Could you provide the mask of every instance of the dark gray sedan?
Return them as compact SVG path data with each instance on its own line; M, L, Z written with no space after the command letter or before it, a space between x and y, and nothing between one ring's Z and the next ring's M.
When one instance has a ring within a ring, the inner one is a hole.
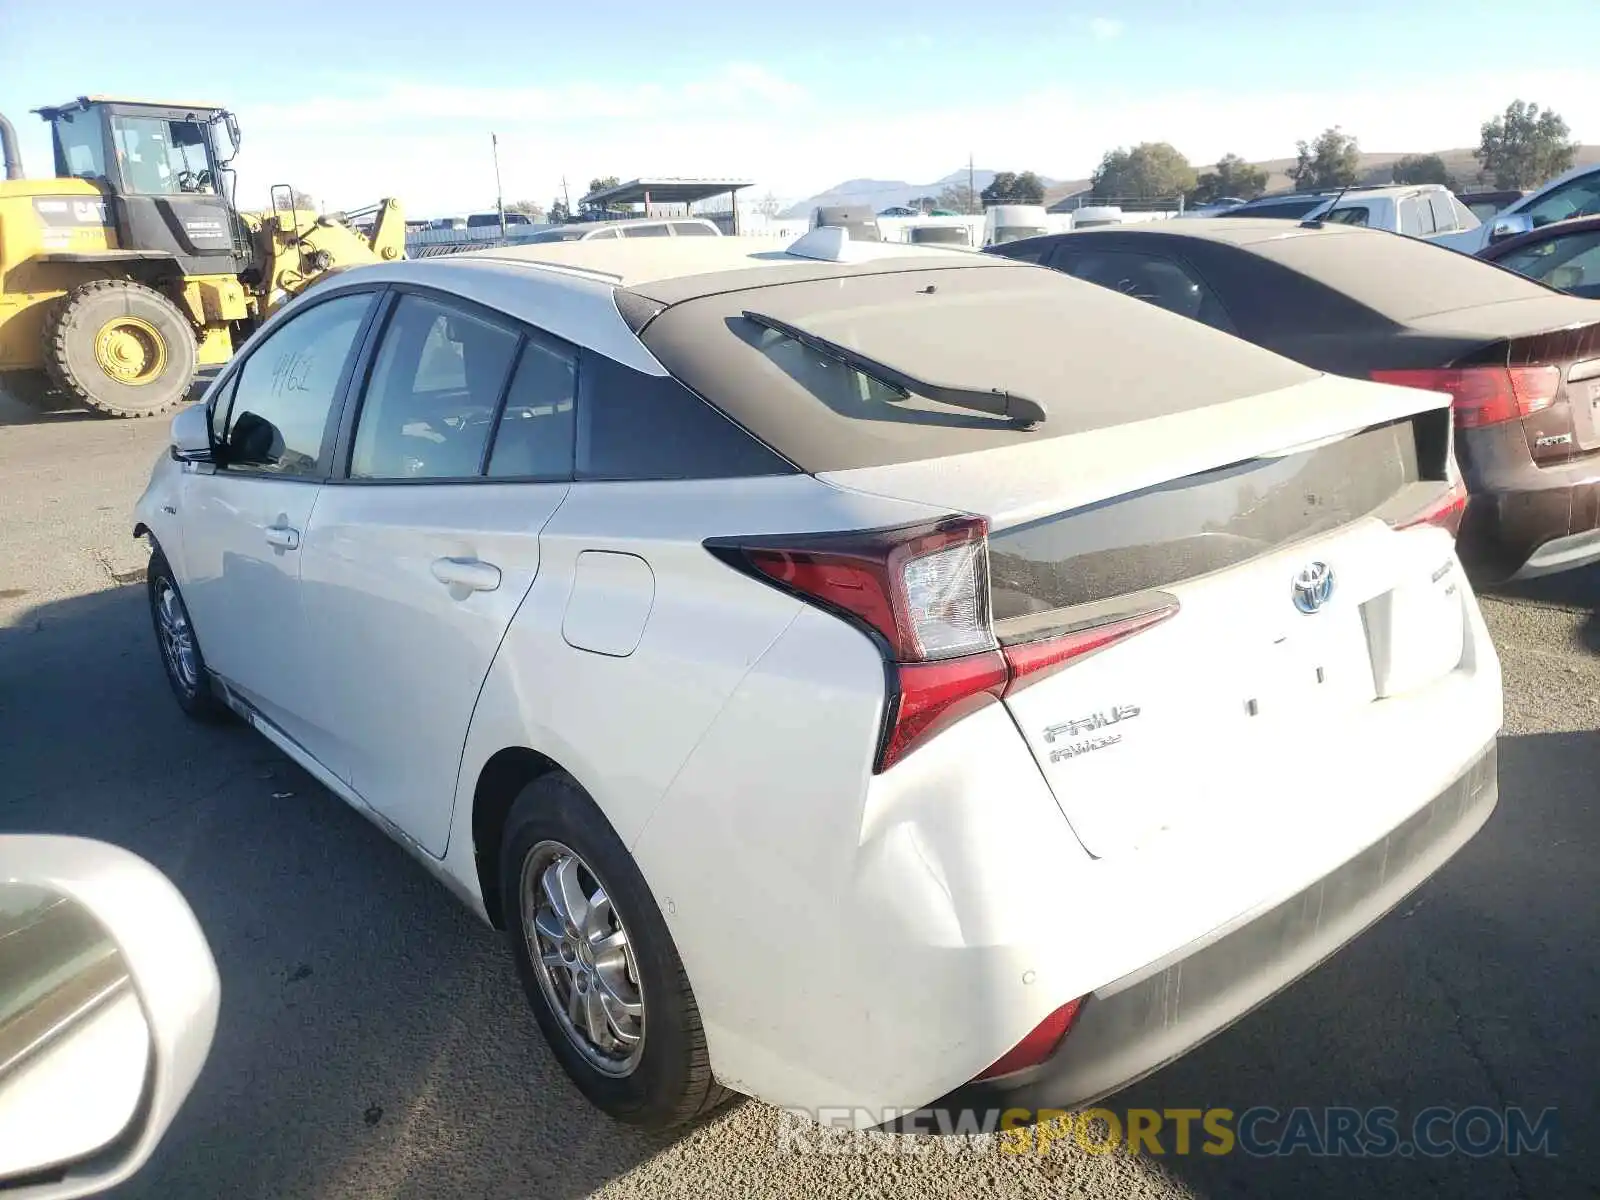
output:
M1035 262L1170 309L1322 370L1446 392L1454 397L1457 454L1471 495L1460 533L1460 555L1475 579L1486 582L1544 574L1600 560L1600 311L1593 305L1488 263L1414 238L1339 225L1242 218L1224 221L1165 221L1039 237L993 247L989 253Z

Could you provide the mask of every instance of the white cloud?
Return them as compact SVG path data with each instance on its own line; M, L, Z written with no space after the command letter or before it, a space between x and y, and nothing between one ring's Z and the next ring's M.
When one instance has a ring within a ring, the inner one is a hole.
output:
M550 202L565 175L575 200L593 176L739 176L756 181L753 193L803 197L850 177L931 181L965 164L969 150L983 168L1035 170L1060 179L1085 178L1108 148L1149 140L1169 140L1199 166L1231 151L1255 160L1293 156L1295 141L1338 123L1369 151L1417 151L1476 145L1480 122L1519 94L1565 113L1580 140L1597 141L1591 77L1576 71L1513 72L1473 79L1480 104L1439 104L1437 80L1419 77L1391 87L1359 83L1334 91L1181 90L1078 93L1061 86L968 105L950 102L915 108L865 107L846 95L824 100L803 85L755 64L734 64L699 81L664 84L594 84L556 89L375 84L357 99L303 102L246 113L240 201L262 203L269 183L288 181L337 207L398 195L411 215L428 216L486 209L493 203L494 178L488 134L497 131L506 197Z
M1098 40L1107 40L1115 38L1124 32L1125 26L1122 21L1103 17L1097 17L1089 20L1088 25L1091 34Z

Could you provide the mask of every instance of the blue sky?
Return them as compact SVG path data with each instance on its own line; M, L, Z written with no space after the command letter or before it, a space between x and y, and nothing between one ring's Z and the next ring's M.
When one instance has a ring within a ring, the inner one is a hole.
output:
M926 182L963 165L970 149L980 166L1082 178L1110 146L1167 139L1199 164L1230 150L1255 159L1292 155L1294 141L1339 123L1369 150L1418 150L1475 144L1478 125L1516 96L1557 107L1583 141L1600 141L1600 0L1540 0L1536 24L1508 27L1505 0L1358 0L1293 5L1282 0L1151 0L1139 5L1085 2L854 4L808 0L789 5L465 5L397 0L382 6L321 5L313 9L209 8L78 1L0 0L0 109L18 125L30 174L49 170L46 129L28 110L88 91L221 102L237 112L244 129L239 199L257 204L271 183L285 180L339 208L397 194L414 216L485 209L494 197L488 133L498 131L506 197L550 201L565 174L576 197L595 174L739 175L788 200L855 176Z

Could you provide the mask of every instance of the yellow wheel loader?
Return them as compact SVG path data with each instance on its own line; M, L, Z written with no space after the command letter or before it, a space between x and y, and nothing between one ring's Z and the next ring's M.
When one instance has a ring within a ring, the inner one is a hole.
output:
M234 206L232 161L241 137L234 115L217 106L150 102L95 96L36 111L53 129L55 178L24 179L13 126L0 115L5 180L0 182L0 390L39 408L81 404L112 417L145 417L169 411L185 400L199 367L223 363L259 323L322 276L346 267L404 257L404 221L398 202L389 198L359 212L322 216L296 208L294 190L282 184L272 189L272 212L243 214Z

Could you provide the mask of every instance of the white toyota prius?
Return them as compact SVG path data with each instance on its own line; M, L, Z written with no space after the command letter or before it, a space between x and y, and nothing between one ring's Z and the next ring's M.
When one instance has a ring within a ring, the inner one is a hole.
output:
M851 242L825 228L787 249L742 238L564 243L351 270L315 287L251 338L198 405L180 413L136 515L152 546L148 597L176 700L199 719L233 712L394 837L505 936L552 1052L595 1104L621 1120L667 1126L740 1092L791 1108L853 1110L866 1125L950 1110L1071 1107L1111 1092L1183 1053L1316 965L1433 873L1482 826L1497 800L1495 738L1503 716L1499 665L1453 546L1462 507L1446 396L1321 375L1157 307L1005 258Z

